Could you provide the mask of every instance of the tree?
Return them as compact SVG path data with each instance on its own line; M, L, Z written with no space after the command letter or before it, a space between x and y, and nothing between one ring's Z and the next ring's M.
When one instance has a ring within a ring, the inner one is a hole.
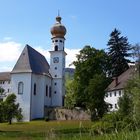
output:
M138 76L133 77L135 78L129 80L125 88L124 95L120 98L118 103L119 107L119 113L123 119L126 119L130 121L131 120L135 122L136 125L137 123L139 127L140 123L140 117L139 119L140 113L140 78L139 80Z
M65 107L66 107L70 109L74 108L76 103L75 95L74 92L75 94L74 90L75 84L73 80L74 79L67 78L66 81L66 90L65 103Z
M132 110L133 106L132 102L133 104L131 94L125 92L125 94L121 97L119 99L118 103L119 109L118 110L120 117L121 121L123 119L127 120L130 119L128 120L132 119L133 111Z
M5 96L4 90L5 91L1 86L0 88L0 99L3 99L3 96Z
M4 90L1 86L0 89L0 95L4 93Z
M106 81L102 78L99 80L104 80L102 81L98 81L99 79L94 79L97 75L101 75L105 78L106 78L107 66L107 60L108 58L104 50L98 50L89 46L85 46L76 57L77 57L77 61L73 62L74 66L75 64L75 68L74 81L76 86L74 88L76 101L76 105L84 108L89 109L89 107L91 111L95 111L95 109L96 108L97 110L97 106L95 107L94 104L93 100L96 101L100 100L100 104L102 102L104 102L104 98L102 98L105 88L103 84L103 88L101 84L102 82L102 84ZM94 81L96 85L93 89L90 85L95 84L91 81ZM99 90L98 95L91 99L97 92L97 90ZM103 109L105 107L101 106L104 104L101 104L100 109L102 108ZM98 111L99 113L99 109L98 107ZM98 115L100 114L95 114ZM101 92L101 96L100 94ZM97 82L97 85L96 83Z
M104 100L105 92L105 88L107 87L108 83L108 81L106 77L104 77L106 76L102 74L98 75L100 74L96 74L90 81L88 88L88 97L89 97L88 99L87 106L90 110L92 114L91 115L92 119L94 120L100 118L102 118L104 113L107 112L107 105Z
M10 94L10 96L9 94L4 102L4 110L5 118L9 123L10 125L12 123L12 119L15 118L18 120L22 119L22 114L21 113L22 111L20 107L19 109L19 103L16 103L16 95L14 94Z
M136 43L138 44L136 44L132 46L133 50L133 54L136 64L137 69L139 76L140 79L140 44Z
M4 91L4 89L0 87L0 122L3 122L4 120L4 114L3 101L3 97L5 96Z
M110 38L107 45L109 46L108 50L109 50L108 54L110 58L109 61L109 63L111 67L110 71L110 75L113 77L117 77L118 76L129 68L128 63L131 61L128 59L127 58L131 56L130 49L131 51L130 43L129 45L127 37L119 36L121 35L121 31L120 33L117 29L113 29L115 30L111 32L110 37Z

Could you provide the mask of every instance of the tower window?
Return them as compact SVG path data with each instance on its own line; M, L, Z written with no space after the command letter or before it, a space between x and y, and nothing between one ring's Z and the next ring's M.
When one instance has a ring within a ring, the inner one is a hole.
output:
M46 85L46 96L48 96L48 85Z
M57 85L56 81L54 84L55 85Z
M62 43L62 40L59 41Z
M54 91L54 94L56 94L56 91Z
M56 44L55 49L55 51L58 51L58 46Z
M51 85L49 88L49 96L51 99Z
M58 40L55 40L55 42L58 42Z
M23 82L19 82L18 85L18 94L23 94L23 86L24 86Z
M55 67L55 70L57 70L57 67Z
M57 77L57 75L54 76Z
M36 82L34 85L34 95L36 95Z

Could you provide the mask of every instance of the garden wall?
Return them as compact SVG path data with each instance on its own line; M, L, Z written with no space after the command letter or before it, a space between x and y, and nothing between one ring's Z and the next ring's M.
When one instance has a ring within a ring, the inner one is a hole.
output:
M90 113L88 113L88 112L81 109L74 109L70 110L72 109L57 108L49 108L45 107L45 117L46 117L50 120L90 120Z

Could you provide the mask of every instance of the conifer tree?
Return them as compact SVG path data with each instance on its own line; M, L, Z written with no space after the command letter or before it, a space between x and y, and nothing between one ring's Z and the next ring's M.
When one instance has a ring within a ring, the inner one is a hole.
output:
M118 76L129 68L128 63L131 61L127 58L131 56L130 49L131 51L130 43L129 45L127 37L125 37L121 36L121 32L120 32L115 28L110 35L110 38L107 45L108 45L109 48L107 49L109 50L108 54L110 58L109 63L111 68L110 70L110 74L112 77L116 77Z

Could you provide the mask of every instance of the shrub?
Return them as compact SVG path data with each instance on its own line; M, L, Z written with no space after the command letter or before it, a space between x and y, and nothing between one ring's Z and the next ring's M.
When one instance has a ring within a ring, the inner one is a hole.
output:
M46 116L44 119L46 122L49 121L49 118Z
M107 133L113 132L114 130L114 128L112 124L108 122L98 121L100 122L97 122L93 125L92 126L90 132L92 135L101 134L101 135Z

